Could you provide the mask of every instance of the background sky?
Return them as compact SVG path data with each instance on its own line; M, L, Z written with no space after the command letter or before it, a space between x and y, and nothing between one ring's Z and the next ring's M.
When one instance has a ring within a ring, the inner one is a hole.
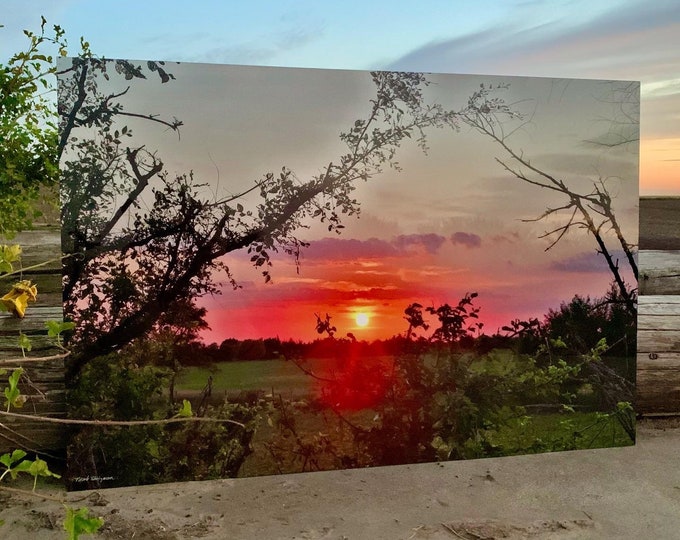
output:
M0 0L0 59L23 46L21 29L37 29L40 15L65 28L75 49L80 36L87 38L96 54L111 58L133 58L279 66L348 69L399 69L440 72L635 80L642 81L641 132L641 194L680 194L680 4L677 0L486 0L471 2L448 0L405 1L389 0L326 2L314 0L256 0L245 2L214 0L180 1L164 0L118 0L108 3L95 0Z
M79 35L85 37L96 54L111 58L143 58L246 65L355 69L386 69L546 77L637 80L642 81L640 193L680 195L680 46L680 5L674 1L534 1L426 2L372 1L136 2L120 0L114 3L79 0L1 0L0 59L22 47L22 28L37 29L40 15L66 29L75 52ZM241 296L229 293L205 300L216 342L238 328L242 338L270 334L260 318L247 318L248 306L268 306L267 320L300 321L292 336L314 328L311 313L329 311L342 331L357 331L352 315L359 309L371 313L374 333L380 320L387 333L403 330L400 313L411 298L425 304L456 301L466 292L476 290L490 331L516 317L539 316L576 293L602 294L609 279L586 237L570 237L546 255L546 243L536 239L547 225L522 223L519 219L537 216L546 206L540 194L509 183L493 160L493 149L480 142L464 143L464 133L452 150L451 141L435 142L432 149L458 164L448 183L439 183L443 174L416 151L404 150L409 167L398 177L381 178L374 188L359 194L363 204L363 217L335 239L311 229L315 244L305 254L300 278L288 260L276 261L274 286L265 289L243 258L229 261L243 287ZM346 121L361 116L360 104L367 88L343 84L341 93L329 86L323 98L311 95L272 109L290 120L302 117L295 105L304 101L310 122L303 122L295 135L268 129L270 149L264 152L259 139L256 162L249 158L253 144L237 136L227 145L213 135L215 145L206 144L206 130L222 134L219 115L199 105L223 96L226 83L189 85L178 76L176 95L192 95L191 105L178 108L169 101L168 111L186 121L181 142L187 153L162 138L177 170L193 169L223 190L260 177L265 172L289 165L302 179L337 157L337 134ZM552 167L581 174L619 174L626 160L599 155L583 162L582 138L598 132L597 113L580 97L599 95L601 85L585 87L562 80L527 87L521 78L511 82L520 99L529 96L545 116L533 131L523 131L518 142ZM631 183L621 185L622 214L630 231L637 231ZM252 112L244 105L230 109L230 122L240 115L252 129ZM242 90L241 97L263 98L261 84ZM317 89L342 73L314 80ZM455 101L467 88L464 83L448 96ZM151 99L158 112L165 106L158 96ZM561 132L572 136L569 143L552 136ZM202 134L192 148L192 128ZM452 196L452 185L465 196L459 200ZM314 141L315 155L310 157L310 146L300 141ZM334 125L331 139L319 135Z

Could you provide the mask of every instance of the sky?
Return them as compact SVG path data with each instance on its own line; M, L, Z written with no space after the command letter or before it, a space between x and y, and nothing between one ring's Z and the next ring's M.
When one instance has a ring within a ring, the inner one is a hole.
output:
M479 293L480 320L491 334L514 319L539 318L575 295L603 296L611 278L592 238L580 230L568 234L552 250L542 234L563 223L564 217L537 222L523 222L566 202L548 190L517 181L494 158L508 158L499 146L461 123L458 129L435 129L427 131L429 151L425 154L412 142L403 144L398 151L399 172L386 167L367 182L360 182L352 196L361 202L361 216L344 218L342 235L329 232L325 224L307 220L298 237L311 245L302 252L299 269L285 253L273 257L272 283L265 283L244 249L223 258L241 288L233 291L225 275L214 276L223 286L223 294L201 298L211 330L203 335L206 341L219 343L227 338L315 339L315 315L330 315L341 336L350 332L358 339L388 338L406 331L404 309L413 302L436 307L444 303L455 304L467 293ZM127 111L152 113L163 118L180 117L183 122L180 138L158 124L123 118L138 140L157 152L171 176L192 170L208 199L219 199L247 190L268 172L276 174L285 166L302 182L322 173L328 163L337 161L348 150L338 135L368 116L375 91L369 71L331 70L182 63L164 66L176 79L163 85L152 77L134 84L112 77L105 92L116 93L132 85L121 101ZM607 81L476 75L429 74L423 100L455 111L465 106L470 95L483 84L501 88L495 93L525 117L505 124L512 148L579 191L590 191L593 182L603 178L615 199L615 210L628 238L637 237L638 166L637 143L610 148L586 142L606 139L617 117L618 104L612 104L612 84ZM258 199L248 196L239 201L252 210Z
M641 195L680 195L680 53L680 4L675 0L486 0L474 2L431 0L416 3L399 0L320 2L313 0L262 0L235 2L217 0L183 1L160 0L103 2L96 0L0 0L0 60L23 45L22 29L37 29L40 15L66 29L74 51L82 35L96 54L110 58L130 58L255 65L349 69L389 69L437 72L634 80L642 82L640 188Z
M191 2L60 0L1 0L0 60L23 45L21 28L36 29L41 15L66 29L74 52L81 35L99 56L258 66L274 66L352 70L385 69L512 76L553 77L560 80L513 79L511 87L520 99L530 95L537 114L535 125L519 134L517 143L552 167L586 175L627 173L620 195L629 230L636 232L630 179L636 177L626 156L583 155L582 136L598 133L596 102L602 85L564 81L569 78L640 80L641 84L640 194L680 196L680 5L675 1L426 1L319 2L315 1ZM300 277L289 260L275 261L274 285L266 289L245 259L228 261L243 287L241 295L226 294L205 300L213 333L205 338L218 341L238 327L241 337L256 337L264 332L262 318L247 318L249 308L268 306L268 320L299 321L290 335L314 335L310 313L330 313L339 327L360 337L378 337L404 328L400 310L411 300L427 304L456 301L466 292L477 291L485 322L492 330L514 317L537 316L577 293L601 294L609 280L584 237L568 237L546 255L546 242L537 238L547 225L521 222L543 212L546 202L538 193L509 182L493 159L495 150L462 134L453 146L450 139L434 141L429 161L414 150L403 151L409 167L399 176L382 178L362 195L363 215L339 237L326 237L317 229L309 230L314 243L303 257ZM342 83L343 92L331 90L315 98L311 87L297 86L305 94L306 116L295 100L273 110L283 118L317 118L300 123L294 137L282 128L267 131L271 150L263 152L261 137L257 144L258 160L250 159L255 144L242 137L219 145L226 131L215 125L209 146L204 136L192 144L191 129L202 132L222 117L198 105L222 97L225 83L190 86L177 80L177 96L192 94L193 104L171 112L185 121L182 148L167 146L177 169L192 168L225 190L287 164L302 178L315 172L337 154L337 134L346 121L359 115L366 96L363 83ZM247 123L264 114L247 108L251 96L276 100L257 86L239 93L243 101L229 112L231 121L240 114ZM355 312L369 313L373 321L364 329L356 325ZM445 177L437 167L453 159L456 173ZM468 86L463 85L441 97L456 101ZM313 80L318 90L343 72ZM150 99L160 110L164 106L158 97ZM222 152L230 147L236 158ZM159 144L177 144L158 138Z

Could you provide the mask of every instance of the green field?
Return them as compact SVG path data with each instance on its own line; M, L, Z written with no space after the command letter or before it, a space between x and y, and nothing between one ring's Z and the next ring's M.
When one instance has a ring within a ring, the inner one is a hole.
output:
M205 387L208 380L212 376L212 399L237 398L241 393L257 391L282 397L282 402L294 416L297 432L304 442L308 443L321 433L332 434L334 444L344 451L351 451L355 444L340 419L329 410L320 410L305 399L313 396L320 383L293 363L281 360L223 362L215 364L209 368L190 367L182 370L176 382L177 396L192 399ZM543 413L511 418L505 423L489 431L482 429L477 435L487 440L487 455L510 455L543 452L563 449L608 447L630 445L631 441L616 420L595 412ZM262 417L252 444L253 451L242 467L239 476L251 476L308 470L333 468L338 466L330 456L321 456L313 468L301 469L301 463L295 459L299 449L294 443L295 437L281 437L281 432L270 420L278 415L274 409L269 409ZM369 429L375 424L375 411L358 410L341 413L354 425ZM319 376L332 376L336 363L331 360L313 359L303 365ZM271 443L279 447L285 457L284 463L273 459L268 447ZM379 358L379 362L384 363L387 358Z
M215 364L209 368L197 367L184 368L180 373L176 383L176 390L199 391L205 387L209 377L213 377L213 393L225 392L229 394L240 392L259 390L290 395L307 395L314 387L314 379L305 373L294 363L280 360L263 360L259 361L246 361L224 362ZM321 375L328 374L332 368L333 360L310 360L304 365L315 373Z

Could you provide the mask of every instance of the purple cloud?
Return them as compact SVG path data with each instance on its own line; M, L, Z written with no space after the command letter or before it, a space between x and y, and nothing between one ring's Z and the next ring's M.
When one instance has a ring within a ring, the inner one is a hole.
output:
M481 237L476 234L472 233L462 232L456 232L451 236L451 240L452 244L457 245L463 245L469 248L479 248L481 245Z
M446 239L442 236L432 233L420 234L400 235L395 238L392 243L396 248L403 251L412 246L421 246L430 254L436 254Z
M550 270L565 272L587 273L596 272L607 272L608 270L605 258L601 254L594 252L585 252L563 260L555 261L550 264ZM626 257L623 251L612 252L614 260L622 260Z
M303 258L309 260L357 259L360 258L366 259L387 257L399 255L399 251L390 242L375 238L371 238L367 240L332 238L323 238L323 239L312 241L309 247L303 250Z

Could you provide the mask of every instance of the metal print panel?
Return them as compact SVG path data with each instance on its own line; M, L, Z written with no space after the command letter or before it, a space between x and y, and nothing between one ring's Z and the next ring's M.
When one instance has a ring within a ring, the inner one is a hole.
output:
M339 71L67 58L59 65L65 311L76 324L67 365L71 418L102 421L78 428L69 445L69 486L81 488L430 462L633 444L635 436L633 400L636 349L639 84L631 82L384 72Z

